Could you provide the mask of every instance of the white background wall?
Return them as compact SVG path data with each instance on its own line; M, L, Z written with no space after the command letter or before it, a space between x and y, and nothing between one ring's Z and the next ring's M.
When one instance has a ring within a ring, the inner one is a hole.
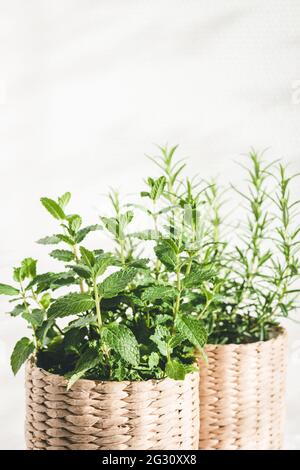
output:
M33 244L36 239L53 231L55 224L40 206L39 199L42 195L54 196L66 190L73 192L73 207L84 214L88 224L107 208L104 194L109 186L117 187L126 194L138 191L142 179L152 167L142 154L156 152L152 144L179 143L181 156L190 156L191 173L199 173L205 177L216 175L239 182L241 176L240 169L232 162L253 145L260 150L270 146L269 158L284 157L291 161L293 170L300 170L300 4L298 0L185 0L0 0L0 196L1 218L0 243L0 281L10 282L10 268L26 255L42 258L41 269L48 269L47 249ZM10 352L17 339L26 332L23 322L5 317L6 303L1 299L0 310L0 449L23 449L23 409L24 405L23 374L13 377L8 364ZM290 323L290 351L288 393L287 447L300 449L300 327Z

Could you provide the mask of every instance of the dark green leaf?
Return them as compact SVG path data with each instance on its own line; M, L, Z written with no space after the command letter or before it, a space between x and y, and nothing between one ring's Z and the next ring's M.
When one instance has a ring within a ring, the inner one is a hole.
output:
M80 329L89 325L92 323L95 323L97 320L97 316L93 314L89 314L87 315L79 318L71 322L64 330L66 332L72 329L76 328Z
M169 271L174 271L177 264L177 256L175 251L173 247L168 241L167 239L161 239L155 248L155 252L157 257L164 265Z
M189 274L187 274L183 280L183 283L186 288L196 288L196 287L200 288L203 282L212 280L216 273L215 269L210 266L193 265Z
M108 346L119 354L123 360L129 363L134 366L138 366L140 360L140 356L138 343L134 335L131 330L124 325L113 323L103 328L102 335L103 340Z
M94 367L99 363L100 359L99 353L95 348L91 349L89 348L81 355L70 378L69 379L67 389L68 390L73 386L75 382L79 379L90 369Z
M152 286L143 291L142 298L143 301L152 303L158 300L164 301L166 300L173 299L176 297L177 293L176 289L172 287L168 286Z
M125 290L129 283L133 280L137 273L137 270L134 268L125 268L121 270L112 274L103 281L99 286L99 292L102 297L107 298L111 298L117 295Z
M72 267L73 271L80 277L87 280L91 278L92 274L92 272L90 268L89 267L82 264L78 264L73 266Z
M176 319L175 325L178 332L185 338L193 345L197 348L202 349L205 345L207 341L207 332L202 323L197 319L190 316L184 315L179 315Z
M72 293L58 299L53 303L51 305L48 311L48 318L51 319L73 315L80 313L85 312L95 307L95 302L89 294Z
M20 368L23 364L29 357L34 351L35 347L34 348L34 343L29 339L25 337L21 338L16 344L12 353L10 361L11 363L11 367L14 374L18 372Z
M22 315L22 316L27 322L31 324L34 329L41 326L43 322L44 318L44 314L42 310L38 309L35 309L31 312L25 311Z

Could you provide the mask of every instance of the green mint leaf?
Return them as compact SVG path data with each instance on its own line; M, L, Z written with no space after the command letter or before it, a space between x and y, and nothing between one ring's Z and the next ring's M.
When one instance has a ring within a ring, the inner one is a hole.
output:
M14 296L19 294L19 290L15 288L12 286L4 284L0 284L0 295Z
M50 288L54 290L62 286L70 285L76 283L73 272L69 272L55 273L48 272L37 276L31 281L27 288L29 289L36 285L37 285L39 292L41 292L50 289Z
M12 370L15 376L23 364L29 357L34 351L35 347L34 348L34 343L29 339L25 337L21 338L16 344L12 353L10 361Z
M90 268L89 267L82 264L76 264L78 265L71 266L73 271L80 277L84 279L90 279L92 275L92 272Z
M80 228L82 224L82 219L79 215L75 214L67 217L68 223L69 221L69 226L72 231L76 233Z
M173 350L174 349L182 343L185 339L185 338L182 334L176 333L178 334L174 334L170 339L168 343L170 348Z
M215 270L209 265L204 266L198 265L193 265L191 270L189 274L187 274L183 280L183 283L186 288L193 288L200 287L203 282L212 280L213 278L216 274Z
M20 315L26 311L26 306L25 308L24 304L19 304L21 305L16 305L12 311L7 313L11 316L14 317L15 317Z
M64 327L64 332L66 332L72 329L76 328L80 329L89 325L92 323L95 323L97 320L97 316L93 314L89 314L87 315L79 318L73 321L65 328Z
M56 235L59 240L69 245L69 246L73 246L75 245L75 241L70 237L66 235L62 234L57 234L59 235Z
M105 227L109 232L115 236L118 235L118 225L119 227L118 221L114 218L104 217L100 217L100 219L103 223Z
M58 202L59 206L63 209L67 206L70 201L71 197L71 193L69 192L67 192L58 198Z
M65 215L63 210L58 203L51 199L50 198L42 197L41 200L42 205L43 205L50 214L56 219L60 220L64 220L65 219Z
M69 262L73 260L74 258L74 253L68 250L60 250L56 249L58 250L53 250L50 254L50 256L60 261L67 262Z
M95 263L95 258L94 253L83 247L80 247L80 251L83 262L89 267L92 268Z
M117 295L125 290L129 283L133 280L137 273L137 270L134 268L125 268L112 274L103 281L99 286L99 292L102 297L107 298L111 298Z
M85 312L95 307L95 302L89 294L77 293L72 293L58 299L53 303L51 305L48 311L48 319L54 319L59 317L63 317L84 312Z
M207 331L199 320L190 316L184 315L180 315L176 317L175 326L177 331L193 345L197 348L202 349L205 345L207 341Z
M36 328L41 326L44 320L44 314L42 310L38 309L35 309L31 312L25 311L22 315L22 316L28 323L32 325L33 328Z
M175 380L184 380L186 373L186 371L184 365L177 360L175 359L171 359L167 361L165 372L168 377Z
M47 236L40 239L36 242L36 243L44 245L51 245L58 244L60 241L59 237L55 235L51 235L53 236Z
M76 233L75 238L76 243L81 243L89 233L97 230L101 230L102 228L100 225L96 224L97 225L92 225L85 227L81 229Z
M123 360L134 366L138 366L140 359L139 346L137 341L134 335L131 330L124 325L113 323L103 328L102 334L102 338L105 344L115 351L120 355Z
M152 352L149 357L148 360L148 364L150 369L152 369L158 366L159 362L159 354L155 352Z
M144 302L148 302L152 303L158 300L162 300L163 301L171 299L174 299L177 294L177 292L175 288L168 286L155 286L147 288L142 295L142 299Z
M93 268L93 273L96 278L104 274L106 270L109 266L113 266L115 263L115 259L109 254L102 254L97 257L97 258Z
M99 363L100 359L98 351L95 349L89 348L81 355L70 378L69 379L67 389L68 391L73 386L75 382L81 378L88 370L94 367Z
M33 279L36 275L36 270L37 260L35 260L31 258L26 258L21 262L21 266L20 275L22 280L27 279L25 278Z
M177 255L175 250L172 244L166 239L161 239L158 243L155 248L155 253L157 257L167 269L169 271L174 271L176 267L177 263Z

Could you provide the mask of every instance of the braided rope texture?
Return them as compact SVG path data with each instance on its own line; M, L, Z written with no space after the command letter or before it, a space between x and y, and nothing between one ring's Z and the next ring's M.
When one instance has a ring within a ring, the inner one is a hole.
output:
M199 448L203 450L262 450L281 449L283 444L285 396L285 384L287 361L287 333L281 329L277 336L267 341L240 345L208 345L206 351L208 358L208 366L200 358L200 441Z
M78 380L68 392L66 388L67 382L64 377L52 374L35 366L33 362L29 361L26 368L26 418L25 431L27 448L31 450L150 450L198 450L199 434L199 372L189 373L183 381L176 381L168 379L139 382L106 382L87 380Z

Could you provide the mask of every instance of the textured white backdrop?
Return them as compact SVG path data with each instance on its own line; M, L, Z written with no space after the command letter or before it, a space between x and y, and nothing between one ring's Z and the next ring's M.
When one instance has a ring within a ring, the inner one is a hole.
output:
M153 143L181 143L180 154L190 156L191 170L207 177L215 174L240 182L240 170L231 162L252 146L261 149L271 146L270 157L284 157L292 161L292 170L300 170L300 4L298 0L220 0L216 1L190 0L0 0L0 184L1 218L0 243L0 282L10 282L10 267L26 256L41 257L41 269L48 269L46 250L34 244L34 240L53 231L55 226L39 204L39 197L43 195L54 196L66 190L74 192L74 208L85 213L86 223L91 221L107 207L103 194L111 184L127 194L139 190L142 176L153 169L142 154L154 152ZM14 341L27 332L22 322L5 317L6 303L1 299L0 310L0 449L19 449L24 447L23 434L24 397L22 373L14 379L7 364ZM289 366L286 447L300 449L300 327L290 323L290 355Z

